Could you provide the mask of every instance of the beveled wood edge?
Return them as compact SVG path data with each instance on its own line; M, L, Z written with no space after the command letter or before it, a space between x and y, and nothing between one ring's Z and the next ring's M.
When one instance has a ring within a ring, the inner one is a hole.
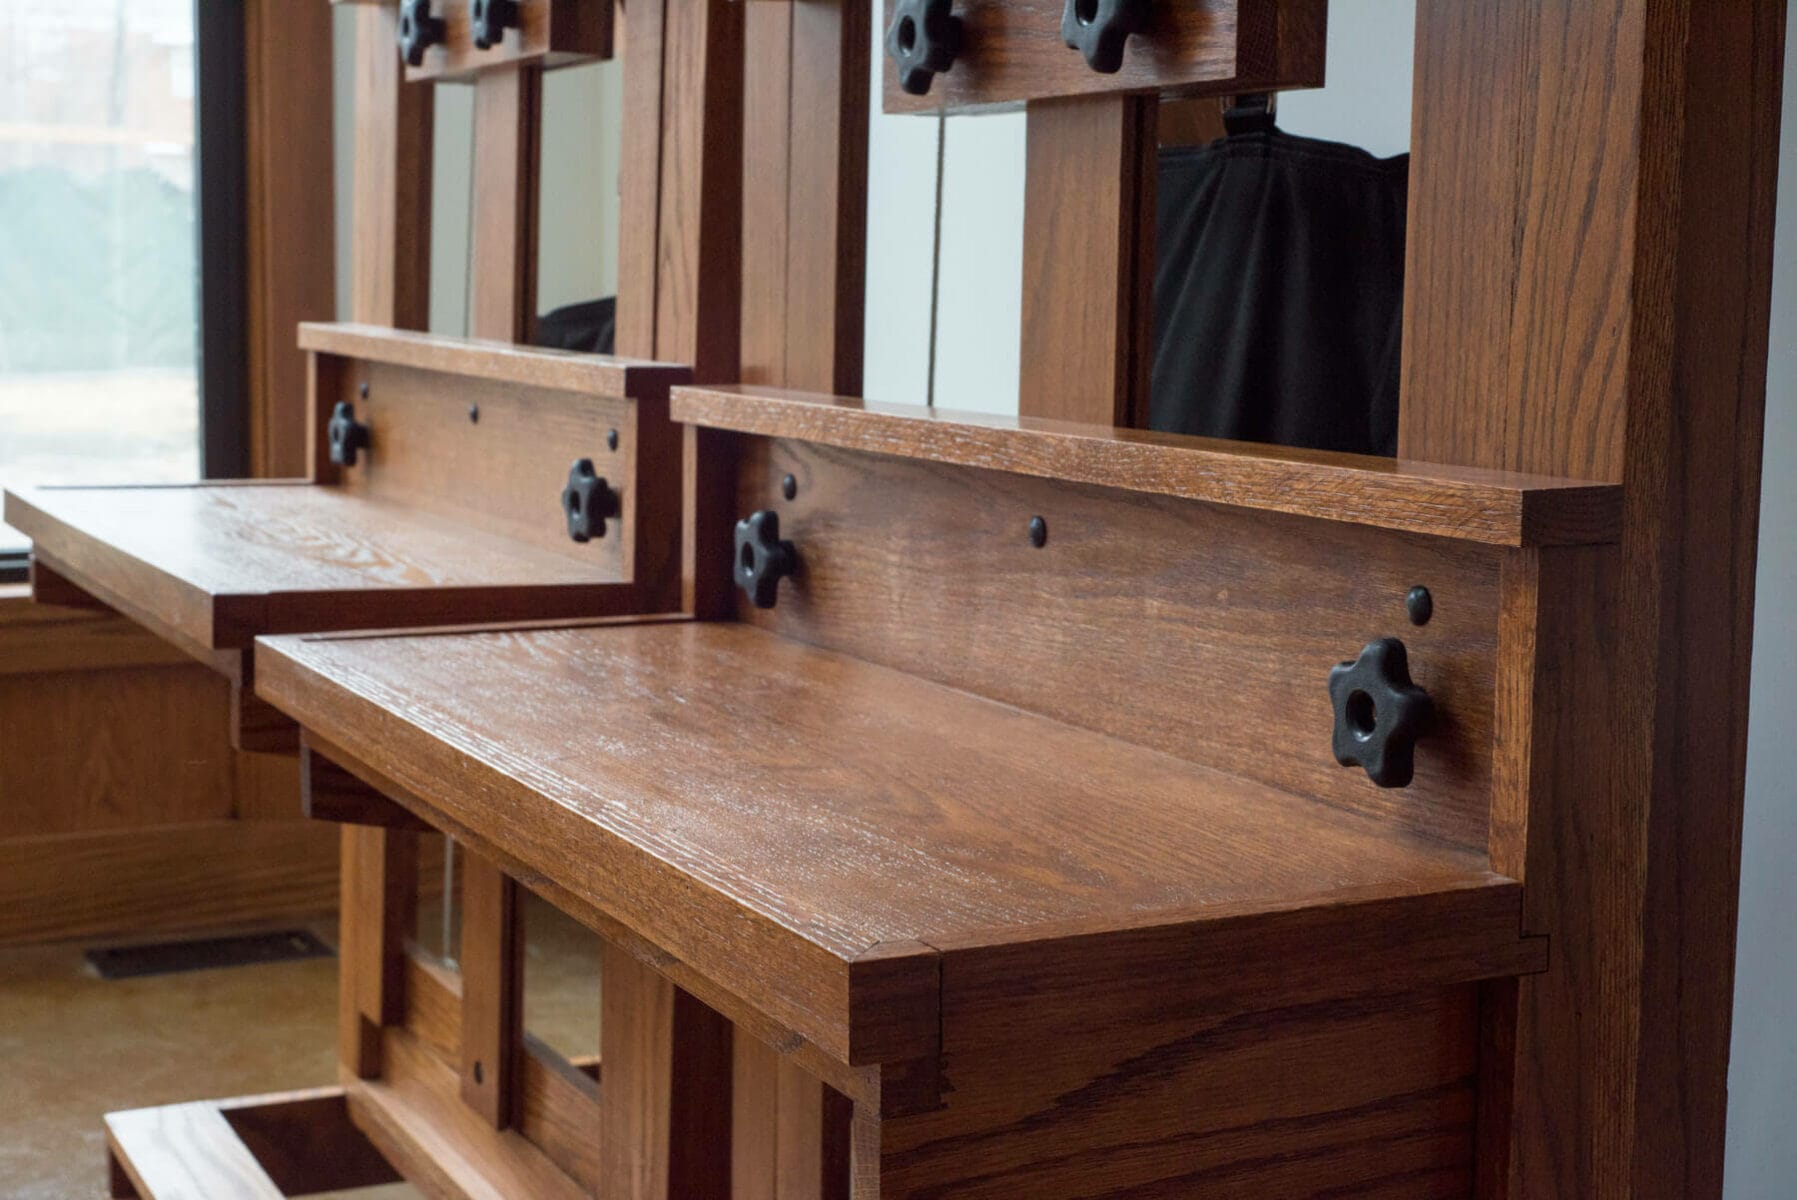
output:
M1619 485L1559 479L1030 418L950 411L751 386L682 386L670 391L670 416L678 422L767 437L789 438L842 448L1369 526L1507 547L1615 542L1621 535L1622 490Z
M455 337L355 323L305 322L299 326L298 344L302 350L337 357L507 383L623 399L653 398L692 377L689 366L539 347L490 340Z

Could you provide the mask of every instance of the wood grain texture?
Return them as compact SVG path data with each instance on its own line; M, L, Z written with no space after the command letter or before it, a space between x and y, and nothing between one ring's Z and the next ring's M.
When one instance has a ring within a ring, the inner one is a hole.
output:
M690 368L653 361L521 345L493 339L466 338L351 323L306 322L299 325L299 347L304 350L367 363L379 363L524 387L588 394L618 399L661 396L670 385L690 380Z
M1583 474L1624 483L1626 502L1619 550L1575 590L1607 602L1595 629L1564 623L1553 599L1532 601L1558 629L1534 649L1567 675L1558 691L1589 699L1576 714L1556 703L1531 726L1534 779L1576 777L1583 803L1530 807L1523 830L1510 797L1512 845L1523 850L1532 911L1555 942L1555 971L1521 986L1515 1022L1516 1108L1506 1179L1512 1196L1714 1197L1720 1194L1771 253L1785 5L1774 2L1735 5L1521 4L1420 6L1401 447L1403 453L1490 467Z
M0 676L28 675L180 665L190 662L189 656L88 596L79 608L32 600L29 594L0 600ZM40 563L34 565L41 583L47 569ZM57 595L53 589L38 594Z
M948 411L767 387L686 385L673 388L670 406L675 420L752 434L1109 487L1496 545L1586 544L1614 541L1620 535L1621 489L1590 482L1161 433L1057 420Z
M1106 96L1032 102L1027 109L1019 409L1023 416L1129 427L1145 424L1152 359L1156 100L1148 96Z
M418 836L412 832L360 826L345 826L341 828L342 888L339 910L339 1057L344 1071L362 1079L377 1077L387 1068L382 1058L382 1029L401 1023L405 1014L406 957L403 944L415 926L418 885Z
M730 1196L732 1028L726 1020L628 953L608 943L602 948L603 1006L601 1029L606 1101L602 1106L600 1194L611 1200L723 1200Z
M747 452L735 514L774 508L801 561L770 612L741 607L742 616L772 631L1044 714L1483 851L1488 819L1498 555L1488 547L1037 479L778 441ZM1443 715L1433 735L1418 742L1416 779L1408 789L1380 789L1334 761L1329 743L1333 714L1325 683L1329 668L1385 634L1404 639L1414 676ZM1418 582L1432 590L1436 615L1423 627L1409 624L1403 597ZM1038 514L1047 521L1047 543L1037 550L1026 534ZM794 501L783 500L779 481L790 472L798 484Z
M793 128L794 4L764 1L746 6L744 17L743 145L742 149L743 227L754 232L742 244L743 307L739 375L747 382L774 385L786 384L788 256L794 233L790 217Z
M584 1200L592 1194L560 1170L542 1151L515 1132L495 1130L460 1100L456 1070L443 1063L404 1028L386 1029L383 1039L383 1073L380 1079L347 1081L347 1098L352 1119L408 1181L428 1196L459 1200L502 1200L509 1197L530 1197L534 1200Z
M332 124L319 116L332 105L332 14L327 7L261 0L244 6L246 145L245 193L247 238L249 470L256 476L294 476L306 473L309 456L306 419L307 363L292 341L297 322L330 317L335 305L335 190L317 184L334 174Z
M474 82L472 155L475 163L470 204L469 332L475 337L521 342L531 340L536 316L539 198L538 194L542 95L541 68L524 65L515 69L480 74Z
M518 0L518 25L507 30L503 41L484 50L474 44L468 6L452 2L436 6L444 25L443 41L427 49L421 66L404 68L407 81L415 83L453 79L485 78L488 74L505 74L523 67L551 68L612 57L614 0Z
M128 615L197 654L242 647L262 632L570 616L601 611L631 589L614 582L617 574L578 555L544 549L416 508L307 483L246 488L218 486L47 489L9 493L8 520L27 532L46 561Z
M1348 1195L1410 1200L1460 1200L1469 1194L1473 1161L1476 1012L1470 987L1243 1013L1190 1012L1159 988L1144 989L1105 1015L1030 1006L1034 1019L1019 1022L1014 1002L999 1012L980 1003L963 1007L953 981L945 978L945 1065L956 1085L939 1112L885 1121L880 1127L881 1196L886 1200L937 1197L1223 1198Z
M428 326L434 90L405 85L397 52L398 5L359 5L356 11L354 184L352 218L350 316L355 321L382 326L421 329Z
M110 1160L121 1168L142 1200L213 1200L224 1195L249 1200L280 1200L284 1195L213 1103L199 1102L108 1114L105 1119Z
M831 653L805 648L741 626L680 624L446 639L426 660L407 639L275 639L263 643L260 687L271 701L494 842L542 878L553 879L848 1063L902 1061L934 1049L935 945L959 935L1030 939L1039 925L1099 934L1154 921L1183 925L1248 911L1299 912L1337 889L1373 884L1423 901L1442 892L1474 906L1487 888L1509 886L1485 873L1483 853L1457 852L1369 820ZM605 736L569 740L560 729L569 712Z
M229 820L92 833L0 839L0 946L190 930L237 923L282 920L330 912L338 895L338 837L334 829L297 822L256 822Z
M615 348L621 354L653 359L656 354L661 211L662 117L666 0L636 0L624 8L625 42L621 144L619 170L619 228L632 233L619 241Z
M1067 48L1060 35L1062 0L962 0L954 9L964 23L963 48L951 70L936 77L928 96L912 96L899 89L894 63L885 56L883 103L887 112L927 112L945 104L950 111L1009 108L1037 99L1119 93L1174 96L1211 95L1322 86L1327 0L1213 0L1153 6L1146 35L1130 38L1120 71L1109 76L1092 71L1077 51ZM886 0L883 29L890 26L893 4Z
M463 854L461 941L459 955L462 970L461 1093L464 1102L497 1130L515 1125L518 1092L517 1065L523 1033L523 930L517 885L495 866L473 853Z

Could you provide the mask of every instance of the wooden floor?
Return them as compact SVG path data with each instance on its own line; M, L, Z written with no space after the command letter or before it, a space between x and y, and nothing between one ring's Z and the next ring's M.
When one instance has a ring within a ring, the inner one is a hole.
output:
M85 964L86 943L0 950L0 1126L0 1195L7 1200L98 1200L107 1196L102 1113L113 1110L335 1083L336 960L330 959L214 970L121 981L101 981ZM596 944L582 928L535 900L528 912L526 1027L565 1053L595 1054L599 1040ZM403 1184L343 1194L340 1200L407 1200L420 1194ZM334 922L328 919L311 926L325 940L334 940Z

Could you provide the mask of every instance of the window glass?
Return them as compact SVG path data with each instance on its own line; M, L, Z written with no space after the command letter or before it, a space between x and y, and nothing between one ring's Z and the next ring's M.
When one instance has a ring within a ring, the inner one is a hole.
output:
M0 191L0 484L70 481L164 482L197 478L199 470L194 137L194 3L186 0L0 0ZM0 551L22 548L24 538L0 525Z

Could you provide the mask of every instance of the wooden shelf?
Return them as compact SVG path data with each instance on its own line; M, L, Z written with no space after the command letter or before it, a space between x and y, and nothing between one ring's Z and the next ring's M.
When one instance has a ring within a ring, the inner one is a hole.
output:
M751 434L1169 496L1512 547L1615 542L1621 532L1620 486L1025 418L943 411L919 406L872 404L856 399L748 386L676 386L670 408L676 421Z
M692 376L688 366L520 345L508 342L450 337L361 324L312 322L299 325L299 346L303 350L366 362L376 362L519 385L623 398L640 398L663 395L670 385L686 382Z
M614 611L618 594L630 590L570 542L570 553L556 552L424 510L300 481L165 486L17 488L5 493L5 519L32 539L35 559L80 588L199 657L244 648L260 633L577 616Z
M394 634L268 638L257 644L257 693L331 746L328 752L407 805L572 911L641 939L678 983L721 991L839 1062L855 1065L931 1059L942 1043L946 1004L1030 981L1033 1005L1077 989L1172 987L1190 1004L1241 997L1371 994L1540 969L1540 945L1520 937L1520 886L1488 872L1483 856L1396 831L1375 821L742 624L677 622L470 633L430 639Z

